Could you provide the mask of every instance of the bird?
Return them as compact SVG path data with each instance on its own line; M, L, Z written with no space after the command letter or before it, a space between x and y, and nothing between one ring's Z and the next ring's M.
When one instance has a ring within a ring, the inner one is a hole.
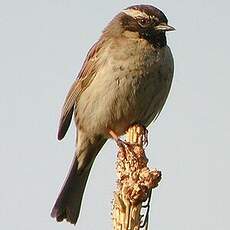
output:
M127 130L132 124L141 124L146 127L157 118L162 109L170 90L172 82L174 70L174 62L172 53L167 43L166 32L175 30L175 28L169 25L167 18L161 10L151 5L134 5L124 9L113 18L110 23L106 26L98 40L89 51L81 69L70 89L65 99L60 118L58 133L58 140L63 139L69 127L73 116L76 127L76 148L70 169L63 186L55 203L51 212L51 216L59 222L64 220L76 225L80 212L82 200L86 185L92 166L97 155L103 146L109 138L119 139Z

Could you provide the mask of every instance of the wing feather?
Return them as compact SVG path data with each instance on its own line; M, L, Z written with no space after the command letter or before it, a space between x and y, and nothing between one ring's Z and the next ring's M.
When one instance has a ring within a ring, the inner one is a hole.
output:
M98 53L100 50L104 41L105 40L101 39L99 41L95 43L89 51L86 58L84 62L81 70L78 75L78 76L71 87L67 95L62 109L58 132L58 140L59 140L63 139L70 125L74 109L77 105L77 103L81 94L88 86L91 83L95 76L98 62Z

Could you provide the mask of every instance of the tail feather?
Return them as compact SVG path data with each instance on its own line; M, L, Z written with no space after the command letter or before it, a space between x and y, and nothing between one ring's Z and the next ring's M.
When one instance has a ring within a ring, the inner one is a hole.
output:
M72 224L76 224L79 216L82 200L87 181L92 165L97 154L100 150L104 144L106 140L101 138L102 139L96 141L92 143L87 140L83 141L83 143L81 139L81 145L77 147L79 147L79 151L73 160L72 165L66 180L62 189L58 197L52 210L51 215L54 218L59 222L63 221L65 219ZM84 160L86 162L80 162ZM79 167L80 165L85 167Z

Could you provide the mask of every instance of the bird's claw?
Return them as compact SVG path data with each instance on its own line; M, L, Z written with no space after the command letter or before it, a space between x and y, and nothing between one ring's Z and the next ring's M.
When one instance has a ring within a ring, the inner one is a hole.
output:
M132 145L128 142L126 141L121 140L120 138L119 138L115 140L117 144L118 147L123 150L126 148L130 149Z

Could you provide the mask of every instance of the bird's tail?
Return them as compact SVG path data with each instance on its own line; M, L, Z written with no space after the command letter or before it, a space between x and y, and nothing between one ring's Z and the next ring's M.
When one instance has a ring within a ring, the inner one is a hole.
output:
M85 138L78 138L78 151L74 158L68 175L65 182L52 210L51 215L54 218L59 222L65 219L72 224L76 224L79 216L83 195L88 177L93 163L96 156L106 141L106 140L102 138L90 140Z

